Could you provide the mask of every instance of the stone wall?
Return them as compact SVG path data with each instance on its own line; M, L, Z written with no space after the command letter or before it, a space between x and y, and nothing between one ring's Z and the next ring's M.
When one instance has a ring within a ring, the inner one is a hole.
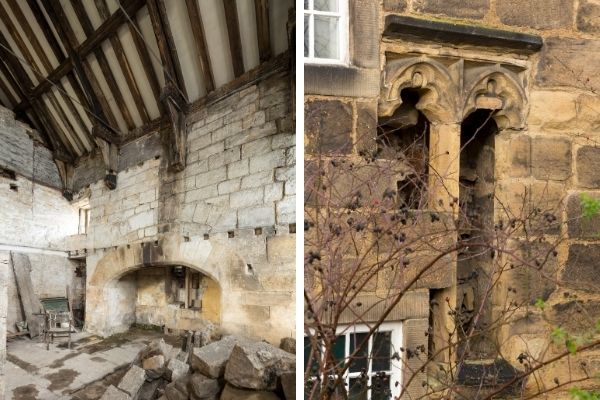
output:
M6 350L7 318L8 301L7 288L7 279L10 266L8 258L4 254L0 253L0 397L4 398L5 392L4 370L6 363Z
M333 151L354 157L361 152L361 146L347 146L369 136L374 137L384 88L386 60L394 60L406 54L427 53L435 56L515 65L513 70L523 74L526 97L524 104L525 123L517 129L501 131L495 138L496 211L507 208L519 214L524 204L526 209L552 210L558 219L557 228L545 232L547 243L560 243L541 272L508 274L498 286L494 299L495 311L508 299L528 304L523 312L497 335L502 354L517 368L523 368L517 360L519 354L527 350L536 355L551 357L564 350L564 346L553 344L549 338L550 331L560 325L574 334L581 334L586 324L588 332L600 317L600 282L596 278L600 244L597 233L597 218L590 221L582 218L581 193L600 198L600 182L596 176L600 160L597 142L600 131L600 83L596 69L600 46L600 8L595 2L566 0L546 1L495 0L451 1L425 0L386 0L369 21L378 25L378 33L358 32L352 27L350 43L371 43L375 40L380 51L377 66L369 66L373 58L351 48L351 66L306 66L305 121L305 144L308 157ZM430 21L499 29L538 35L544 41L541 51L523 52L482 45L444 44L445 38L407 37L400 40L380 35L386 30L386 17L393 14L414 17ZM567 368L560 364L542 371L540 377L545 384L568 381ZM598 371L600 353L596 350L580 355L576 361L586 361L592 374ZM363 17L369 12L356 0L350 2L351 12ZM547 301L543 311L530 306L538 297ZM375 70L377 75L369 86L364 84ZM577 378L582 376L581 369L571 376Z
M117 271L106 273L104 260L115 250L136 252L153 243L153 252L171 253L171 259L161 258L161 265L185 265L206 274L215 280L221 291L221 323L224 330L261 337L277 342L281 337L293 334L294 279L295 185L295 137L292 126L290 80L288 72L276 72L187 116L187 167L181 172L171 171L160 138L161 134L155 133L121 147L116 190L108 190L102 181L90 182L88 191L84 186L87 179L98 178L100 166L93 157L77 166L75 174L79 196L90 196L91 222L87 238L76 246L87 248L90 254L87 259L88 282L92 288L88 291L87 328L105 335L126 328L126 324L91 317L104 295L99 288L112 285L122 275ZM220 267L214 272L203 260L212 248L220 248ZM149 265L143 258L139 264L134 264L128 259L119 259L121 273ZM187 249L197 247L197 255L168 250L166 246L173 239ZM167 326L183 329L186 318ZM123 310L123 315L130 315L131 311Z
M62 187L58 170L49 149L41 145L39 140L34 141L32 138L37 138L37 133L25 124L15 120L14 115L11 111L0 106L0 141L3 145L0 148L0 167L11 170L18 174L50 187L58 188Z

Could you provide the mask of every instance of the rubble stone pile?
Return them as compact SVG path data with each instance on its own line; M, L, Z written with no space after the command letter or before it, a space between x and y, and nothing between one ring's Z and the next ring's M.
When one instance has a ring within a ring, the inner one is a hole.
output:
M117 386L109 386L100 400L236 400L240 399L261 400L295 400L295 354L289 351L295 351L295 340L287 337L281 341L282 348L278 348L266 342L257 341L241 336L226 336L219 338L214 332L206 333L190 332L182 350L168 344L162 339L153 341L140 352Z

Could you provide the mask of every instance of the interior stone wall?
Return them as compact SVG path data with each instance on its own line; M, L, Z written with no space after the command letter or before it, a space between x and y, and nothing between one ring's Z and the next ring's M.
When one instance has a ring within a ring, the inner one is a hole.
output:
M517 213L525 203L526 209L554 209L561 229L546 231L548 243L560 241L555 254L540 272L514 272L501 281L494 295L496 313L507 299L527 303L521 313L497 335L502 355L517 368L523 368L516 358L526 349L539 357L550 358L565 351L564 344L554 344L548 335L557 325L576 335L593 327L592 321L600 320L600 284L596 259L600 258L600 242L597 234L598 218L588 221L582 218L581 193L600 198L600 181L597 177L600 155L597 143L600 132L600 82L596 69L600 54L600 5L590 1L556 0L542 2L523 0L478 0L456 1L420 0L384 0L374 13L358 6L361 1L350 1L350 13L369 20L368 28L360 32L351 27L350 66L305 66L305 143L308 156L340 150L349 156L356 155L360 149L342 146L374 133L377 121L380 86L387 53L429 52L438 55L505 62L517 61L526 68L526 124L523 130L502 131L495 138L496 209L507 207ZM543 39L542 49L534 54L520 55L490 47L453 45L449 46L415 38L408 40L381 39L386 17L394 13L424 19L535 34ZM546 385L583 377L585 372L569 370L567 364L585 362L589 371L599 371L600 353L594 350L542 370L540 378ZM370 48L379 48L377 62L373 65L373 58L351 47L357 43L371 43ZM547 303L543 310L532 306L538 297ZM557 398L568 398L567 392L556 390ZM377 26L375 34L370 24Z
M218 273L207 273L218 285L220 293L220 322L224 331L266 338L274 343L294 333L295 269L295 138L291 113L291 89L289 72L277 70L249 85L187 116L187 157L185 170L178 172L171 171L160 137L166 132L153 134L121 146L116 190L107 189L102 180L85 184L86 179L100 176L92 171L99 168L90 156L90 162L81 161L74 173L80 186L79 197L89 197L91 216L90 230L86 237L70 244L72 248L87 249L88 298L86 328L102 334L114 333L128 324L120 322L111 327L111 322L98 317L101 300L116 290L112 285L119 273L150 265L143 259L136 265L126 258L115 261L119 270L107 274L105 260L116 248L136 252L151 244L166 253L168 247L164 243L174 240L179 244L170 250L172 259L160 259L161 265L185 265L206 273L213 271L204 258L213 249L221 249ZM194 321L195 315L182 315L176 324L179 328ZM198 255L181 254L180 247L187 252L194 248ZM123 315L135 315L135 311L122 309ZM188 263L178 264L181 255ZM145 275L142 268L137 276Z

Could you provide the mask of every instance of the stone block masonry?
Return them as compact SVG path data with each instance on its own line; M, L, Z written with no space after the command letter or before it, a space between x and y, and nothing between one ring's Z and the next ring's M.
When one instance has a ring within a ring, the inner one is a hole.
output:
M0 144L0 167L8 169L30 179L35 178L35 181L55 188L61 188L61 182L57 167L54 163L50 150L38 143L34 143L32 139L33 134L30 128L24 124L15 120L14 115L10 110L0 107Z
M264 338L276 344L282 337L294 335L295 247L294 226L295 220L295 136L292 123L290 78L286 72L277 72L187 116L187 153L185 170L176 173L169 169L165 151L157 145L158 132L121 147L116 190L108 190L102 181L88 182L90 191L81 189L80 196L89 193L91 219L88 237L86 327L90 331L107 335L126 329L144 311L127 305L136 291L124 281L138 284L147 278L151 270L139 268L184 265L211 278L220 292L220 326L226 332ZM99 176L93 156L76 167L77 187L83 189L86 180ZM168 328L185 329L204 316L195 310L181 310L188 318L165 318ZM119 309L115 312L104 311L109 304Z

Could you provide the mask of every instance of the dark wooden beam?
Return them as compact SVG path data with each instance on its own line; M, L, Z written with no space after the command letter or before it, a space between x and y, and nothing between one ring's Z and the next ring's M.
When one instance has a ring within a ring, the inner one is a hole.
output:
M0 79L0 88L7 98L10 104L5 107L11 108L14 107L17 103L16 99L10 90L9 85L5 84L4 80Z
M119 9L109 17L105 22L101 24L92 36L87 38L84 42L74 48L74 52L80 60L84 59L97 47L105 40L116 33L117 29L123 24L127 22L127 18L121 9ZM58 67L53 70L47 78L52 82L56 82L66 75L74 69L74 64L69 54L69 58L63 59ZM147 0L130 0L126 1L122 1L123 7L128 15L135 15L145 4ZM36 0L27 0L38 22L45 20L39 5ZM32 95L37 96L46 92L52 85L49 81L43 81L32 91ZM55 3L53 1L47 3ZM44 5L48 4L44 1Z
M142 123L148 123L150 119L142 97L123 47L121 41L117 35L114 35L109 37L110 42L115 53L118 62L134 101L138 112L142 120ZM105 0L95 0L96 7L102 20L106 20L111 16ZM129 31L133 36L136 32L131 32L131 28L128 26ZM79 3L82 0L78 0Z
M225 12L226 22L229 40L229 45L235 78L241 76L244 72L244 68L242 48L239 27L239 23L236 2L235 0L223 0Z
M150 54L142 37L140 36L141 32L139 25L135 19L135 15L131 17L133 22L130 22L130 29L132 33L132 37L142 65L158 106L160 109L160 86L157 75L154 70Z
M256 18L257 36L258 42L260 63L267 61L271 58L270 29L269 18L269 0L254 0Z
M207 92L213 91L215 87L213 74L206 39L202 18L197 1L198 0L185 0L194 38L199 63L205 86Z
M0 70L22 98L26 98L30 102L35 113L40 121L39 125L44 127L46 133L51 140L51 145L53 153L71 161L74 159L72 151L67 148L66 144L60 139L60 135L53 117L43 102L39 103L35 100L31 99L29 93L33 85L29 77L25 72L19 61L2 46L8 47L8 42L0 30L0 56Z
M187 94L176 48L170 28L170 25L163 0L148 0L147 5L151 21L156 38L163 67L165 71L165 82L171 84L181 92L187 102Z
M80 59L80 55L74 50L77 45L77 39L65 15L59 2L48 2L44 4L45 9L60 37L73 63L76 74L83 87L85 93L92 105L93 116L93 120L102 124L115 134L115 141L118 141L118 130L117 125L109 105L89 64L86 60Z
M261 81L276 73L289 70L290 54L286 51L267 62L263 63L239 77L208 94L204 97L188 104L185 109L186 116L191 116L202 109L211 105L249 86L256 84ZM131 142L158 131L167 130L170 122L168 116L164 115L153 120L148 124L127 133L123 138L121 145Z
M38 80L43 79L43 75L40 70L35 60L13 22L1 2L0 4L0 19L7 29L20 52L29 67ZM85 147L76 135L72 126L66 115L60 106L53 92L48 92L48 98L52 104L66 129L71 131L72 136L70 141L68 137L57 125L58 132L61 133L62 137L68 141L76 154L85 153ZM27 76L27 80L22 79L22 82L26 82L27 88L33 84L31 80L23 68L23 74ZM15 58L13 55L11 58Z
M135 125L127 104L119 88L108 61L101 47L97 46L93 51L94 54L107 83L110 91L127 126L128 130L133 129ZM88 38L94 33L94 28L81 0L70 0L78 20L84 32ZM61 21L63 20L68 23L63 10L59 3L55 2L57 6L53 8ZM71 45L73 48L77 46L77 42Z
M207 106L216 102L246 87L253 85L277 72L289 70L290 56L289 50L273 58L267 62L261 64L237 78L223 85L214 91L199 99L187 105L186 110L186 114L192 114Z
M16 20L22 28L24 33L47 73L51 72L53 68L49 60L38 39L21 9L15 0L8 0L9 7L10 7ZM61 82L56 82L59 92L59 93L70 112L75 119L81 131L85 134L89 131L88 130L79 113L75 107L70 97L64 94L65 90ZM7 26L12 33L12 22L8 22Z

